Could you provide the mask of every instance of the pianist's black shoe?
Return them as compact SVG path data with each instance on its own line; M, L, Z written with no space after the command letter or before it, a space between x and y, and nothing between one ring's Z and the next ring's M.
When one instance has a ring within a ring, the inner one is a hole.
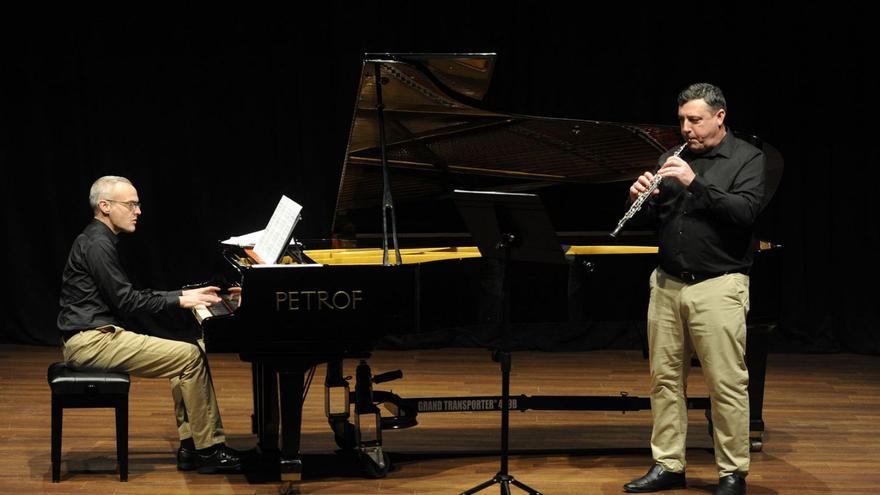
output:
M177 469L183 471L188 471L195 470L198 466L198 455L197 451L188 448L182 445L177 452Z
M198 466L198 453L193 442L193 438L188 438L181 441L180 446L177 452L177 469L183 471L188 471L195 470Z
M664 470L659 464L655 464L650 469L645 476L630 482L624 485L625 492L642 493L651 492L686 487L686 479L684 473L676 473Z
M719 478L719 485L715 495L746 495L746 482L744 478L736 474L726 476Z
M206 474L236 472L240 470L241 464L242 453L228 447L224 444L220 444L215 446L207 452L198 452L198 472L202 474Z

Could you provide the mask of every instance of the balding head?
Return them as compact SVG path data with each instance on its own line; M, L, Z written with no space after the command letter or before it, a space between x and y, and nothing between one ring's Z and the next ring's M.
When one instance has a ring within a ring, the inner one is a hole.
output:
M112 195L113 191L117 184L125 184L132 185L130 181L125 177L109 175L101 177L92 184L89 195L89 202L93 212L98 213L99 209L99 200L108 198Z
M94 210L95 218L105 224L116 234L121 232L130 233L135 231L138 217L142 213L137 191L127 178L115 176L104 176L95 181L90 190L90 202Z

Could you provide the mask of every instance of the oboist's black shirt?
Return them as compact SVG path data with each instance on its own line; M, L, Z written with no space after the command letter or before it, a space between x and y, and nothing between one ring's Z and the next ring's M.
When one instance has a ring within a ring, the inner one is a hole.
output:
M761 209L765 186L765 161L762 151L737 137L728 129L727 135L717 146L701 154L696 154L687 149L678 156L688 163L697 176L687 189L673 178L664 178L660 185L660 195L646 202L640 213L653 218L658 222L660 268L674 276L687 272L701 276L709 276L735 272L747 273L752 263L753 253L753 225ZM661 156L659 163L663 164L674 151L670 150Z
M120 263L116 247L118 238L106 225L94 219L74 241L63 273L60 300L61 309L57 319L57 324L63 335L82 330L91 329L107 325L122 325L124 315L139 312L155 313L178 305L181 291L134 290Z

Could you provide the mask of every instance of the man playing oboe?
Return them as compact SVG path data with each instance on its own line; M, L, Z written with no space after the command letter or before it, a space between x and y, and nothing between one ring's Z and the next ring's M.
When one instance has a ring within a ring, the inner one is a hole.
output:
M753 225L762 205L765 179L764 157L760 150L735 136L725 127L726 102L720 89L710 84L692 84L678 95L678 111L681 133L687 144L678 157L670 150L661 157L658 173L664 178L638 215L657 221L659 241L659 266L650 277L651 296L647 315L650 356L652 413L654 422L651 443L654 464L645 476L624 485L626 492L648 492L685 487L685 444L687 429L686 382L692 354L696 354L701 363L711 402L715 457L720 479L717 494L745 494L749 463L749 424L748 373L745 362L746 316L749 306L749 271L753 255ZM629 189L633 201L650 185L654 174L646 172Z

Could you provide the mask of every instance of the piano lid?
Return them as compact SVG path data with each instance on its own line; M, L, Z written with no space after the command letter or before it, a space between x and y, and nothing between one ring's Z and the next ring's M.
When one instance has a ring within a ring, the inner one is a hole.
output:
M547 196L570 195L578 199L567 206L581 210L577 216L582 218L587 202L581 187L588 184L627 183L654 166L660 153L680 143L678 126L657 126L528 116L495 112L480 107L488 90L495 64L495 54L365 54L355 109L341 177L332 231L335 236L350 237L356 234L381 232L382 181L375 73L376 65L380 69L387 158L399 233L466 232L450 199L452 189L534 192L541 195L557 228L585 229L589 227L559 220ZM623 210L624 187L601 205L612 212L597 227L610 230ZM556 199L555 203L564 205L567 201Z

